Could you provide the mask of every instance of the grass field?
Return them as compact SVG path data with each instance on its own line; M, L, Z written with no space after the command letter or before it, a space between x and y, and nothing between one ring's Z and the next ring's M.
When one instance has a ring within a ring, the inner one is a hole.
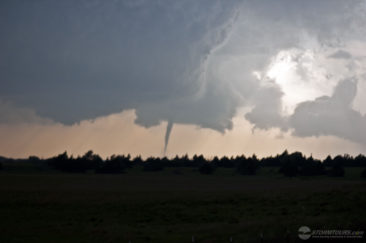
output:
M359 178L361 168L347 168L345 178L332 178L324 176L307 178L285 178L278 174L276 168L262 168L256 176L241 176L233 173L233 170L220 168L212 175L201 175L193 168L169 168L159 172L143 172L138 168L133 168L122 175L68 174L46 172L18 173L4 172L0 173L0 242L79 242L192 242L192 234L197 242L229 242L231 236L234 242L260 242L260 235L263 235L264 242L305 242L298 239L298 228L304 224L312 229L341 229L366 230L366 181Z

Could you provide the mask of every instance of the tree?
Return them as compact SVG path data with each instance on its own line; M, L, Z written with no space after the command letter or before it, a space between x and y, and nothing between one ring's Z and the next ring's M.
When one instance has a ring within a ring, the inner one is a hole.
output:
M219 160L218 165L218 166L227 168L231 168L234 167L233 159L230 159L226 156L224 156Z
M365 167L366 165L366 157L364 155L360 154L355 158L355 164L356 166L360 166Z
M299 163L300 165L299 173L303 176L312 176L321 175L325 174L325 169L323 164L318 160L313 159L313 158L311 155L310 157L306 159L304 156Z
M206 160L203 155L198 155L200 156L194 155L193 157L193 161L196 166L200 166L201 164L206 163Z
M241 174L244 175L255 175L257 170L259 167L259 162L255 154L251 157L246 159L244 156L240 158L238 158L236 170Z
M96 170L97 173L111 173L109 174L123 173L125 169L131 166L130 157L130 155L126 156L123 155L121 156L112 155L111 158L106 160L105 162L101 162Z
M331 156L329 154L323 162L323 165L326 166L332 166L333 162L333 160Z
M293 177L299 174L299 160L300 162L303 158L302 154L298 152L296 152L290 155L288 153L286 149L285 152L280 156L281 166L279 172L289 177Z
M148 157L144 163L143 170L146 171L160 171L164 169L164 165L161 159L160 158L156 158L150 157L149 158Z
M48 164L52 167L58 170L65 172L82 173L87 171L88 170L93 170L98 168L99 164L103 161L100 156L95 154L90 150L81 157L76 158L68 157L66 150L64 153L60 154L59 155L48 160Z
M33 162L39 162L40 160L40 158L36 156L29 156L28 159L28 161Z
M261 161L261 165L264 166L278 166L282 165L280 163L279 155L275 156L277 157L273 157L271 156L266 158L262 158Z
M143 161L140 155L138 156L136 156L132 161L133 165L142 165Z

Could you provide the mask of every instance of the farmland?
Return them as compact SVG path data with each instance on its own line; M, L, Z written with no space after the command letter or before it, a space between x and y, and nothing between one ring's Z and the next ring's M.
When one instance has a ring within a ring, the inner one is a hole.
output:
M185 167L179 168L169 168L156 172L146 172L136 166L122 174L111 175L90 173L82 174L62 173L49 171L41 172L9 172L4 171L0 173L0 242L162 242L192 242L192 235L196 242L229 242L230 237L236 242L260 242L262 236L265 241L298 242L298 228L304 224L312 229L341 229L364 230L366 225L366 211L363 207L366 203L366 181L359 177L362 168L346 168L345 176L340 178L324 176L287 178L278 173L278 168L265 167L260 169L256 176L245 176L234 173L232 169L220 168L212 175L202 175L194 168Z

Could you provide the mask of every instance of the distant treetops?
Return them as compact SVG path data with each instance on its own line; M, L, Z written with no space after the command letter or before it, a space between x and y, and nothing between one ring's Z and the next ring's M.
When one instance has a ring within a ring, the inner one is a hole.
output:
M233 168L236 173L244 175L255 175L260 167L278 167L278 172L288 177L301 176L310 176L327 175L337 177L344 176L345 172L344 167L366 167L366 157L361 154L355 157L348 155L338 155L333 158L329 155L323 161L315 159L311 156L307 157L300 152L288 153L287 150L280 154L259 159L254 155L247 157L243 155L231 157L224 156L220 158L216 156L211 159L207 159L202 155L194 155L191 159L188 155L178 156L172 158L162 157L151 157L144 159L139 156L133 158L129 155L114 155L104 160L101 157L90 150L82 156L74 158L65 152L56 156L46 159L41 159L35 156L31 156L27 159L22 159L18 160L0 157L0 170L4 170L6 164L11 164L16 165L17 162L27 163L49 168L64 172L83 173L90 171L97 173L106 173L113 174L122 173L126 170L133 167L142 167L143 171L160 171L168 167L191 167L196 168L202 174L213 174L217 168L221 167L226 168ZM361 177L366 178L366 169L361 173Z

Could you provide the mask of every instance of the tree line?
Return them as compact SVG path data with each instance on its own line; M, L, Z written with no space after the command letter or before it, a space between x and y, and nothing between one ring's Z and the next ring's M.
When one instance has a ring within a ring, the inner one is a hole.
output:
M344 167L366 167L366 156L361 154L355 157L348 155L338 155L334 157L328 156L323 160L314 159L312 156L307 157L300 152L288 153L287 150L280 154L259 159L255 154L248 157L244 155L228 157L224 156L220 158L216 156L211 159L207 159L202 155L194 155L191 159L188 155L178 156L171 158L150 157L143 159L140 155L133 158L129 155L113 155L104 160L97 154L90 150L83 155L75 158L69 155L65 152L53 157L45 159L41 159L35 156L31 156L26 159L13 159L0 157L0 170L6 169L6 165L16 164L16 162L27 163L44 168L52 169L64 172L83 173L90 171L97 173L102 173L115 174L122 173L131 168L137 166L141 167L145 171L160 171L168 167L196 167L201 174L213 174L216 169L221 167L226 168L232 168L238 173L244 175L255 175L260 167L278 167L278 172L288 177L299 176L307 176L326 175L338 177L344 176L345 172ZM361 176L366 178L366 170L364 170Z

